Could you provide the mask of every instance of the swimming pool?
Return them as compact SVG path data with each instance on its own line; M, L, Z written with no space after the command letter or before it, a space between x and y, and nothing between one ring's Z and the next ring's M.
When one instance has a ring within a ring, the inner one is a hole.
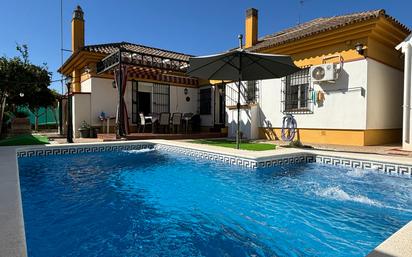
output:
M156 150L132 150L128 151L56 155L41 157L19 158L20 178L27 243L29 256L364 256L386 238L412 219L412 184L409 178L389 176L368 171L312 163L288 165L262 169L249 169L206 160L200 160Z

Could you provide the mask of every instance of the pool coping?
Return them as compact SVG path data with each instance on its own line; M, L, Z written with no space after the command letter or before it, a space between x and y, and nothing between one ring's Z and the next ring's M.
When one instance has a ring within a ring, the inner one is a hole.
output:
M335 152L329 152L314 150L287 148L258 152L239 150L179 141L155 140L136 140L132 141L101 142L34 146L0 147L0 256L27 256L27 250L25 236L24 225L17 160L17 156L24 156L77 153L86 152L96 152L118 150L130 150L146 148L154 148L178 153L199 158L225 162L232 165L239 165L249 168L265 167L304 162L316 162L347 167L376 170L384 173L412 177L412 160L403 159L399 157L390 157L374 154L366 154ZM374 250L371 254L384 250L391 249L392 257L412 256L412 243L403 246L401 251L395 251L399 242L411 241L412 223L407 224L409 234L402 228L395 233ZM384 255L369 255L375 257ZM406 251L409 255L402 255ZM406 235L410 238L405 239ZM392 244L395 250L391 248Z

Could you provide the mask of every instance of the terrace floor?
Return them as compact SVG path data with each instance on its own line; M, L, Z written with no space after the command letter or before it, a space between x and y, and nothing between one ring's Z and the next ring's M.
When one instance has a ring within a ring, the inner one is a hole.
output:
M113 141L136 140L161 139L172 140L200 139L224 138L228 135L222 133L216 132L198 132L200 133L194 133L184 134L180 133L178 134L169 134L147 133L132 133L127 135L125 139L116 139L116 135L114 133L108 134L98 134L97 138L75 138L73 139L75 143L81 143L102 142ZM66 138L55 133L50 134L42 134L49 137L50 143L54 143L61 144L66 143Z
M228 135L218 132L201 132L197 133L186 133L188 134L182 133L176 134L170 133L166 134L152 133L132 133L126 136L127 141L128 140L136 140L159 139L165 139L169 140L184 139L193 139L216 138L223 138L227 136ZM104 141L112 140L116 140L116 135L114 134L98 134L98 138L103 140Z

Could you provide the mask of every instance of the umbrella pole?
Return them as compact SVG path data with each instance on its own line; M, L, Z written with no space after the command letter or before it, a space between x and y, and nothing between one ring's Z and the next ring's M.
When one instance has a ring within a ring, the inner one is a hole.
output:
M238 82L238 93L237 112L237 125L236 144L236 149L240 149L240 98L241 82L242 78L241 80L242 74L241 76L242 68L242 56L243 55L239 54L239 64L238 73L239 77ZM243 36L241 33L238 37L239 41L239 45L241 50L243 49Z
M239 78L238 85L238 94L237 111L237 125L236 142L236 149L240 149L240 92L241 88L240 85L241 81Z

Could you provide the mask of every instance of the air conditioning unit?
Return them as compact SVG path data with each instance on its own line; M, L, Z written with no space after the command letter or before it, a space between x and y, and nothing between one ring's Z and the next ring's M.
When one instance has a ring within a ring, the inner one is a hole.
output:
M333 63L329 63L327 64L323 64L311 67L310 72L313 82L332 82L338 79L338 74L337 65Z

